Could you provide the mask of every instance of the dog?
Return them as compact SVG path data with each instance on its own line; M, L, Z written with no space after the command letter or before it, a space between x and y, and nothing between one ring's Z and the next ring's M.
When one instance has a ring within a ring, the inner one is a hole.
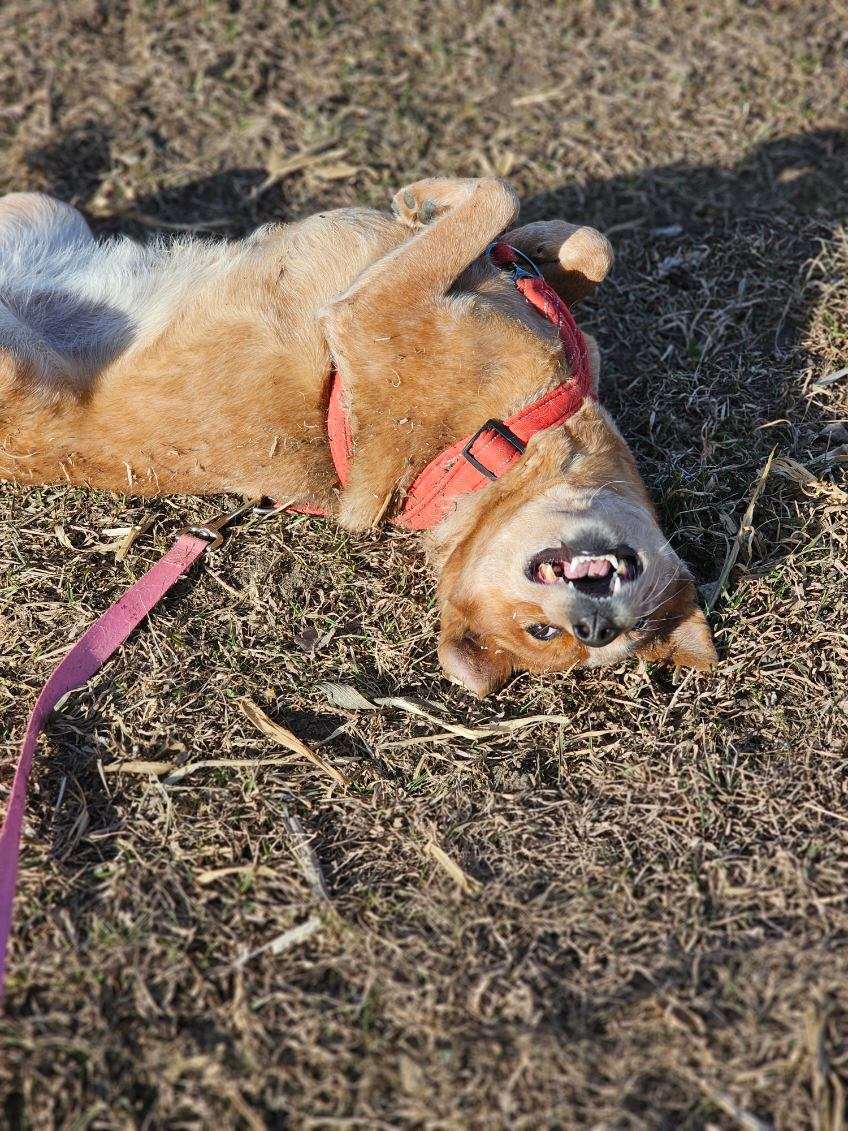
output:
M219 243L189 237L143 245L124 237L98 243L78 210L40 193L0 197L0 477L23 484L70 483L139 495L234 493L272 498L332 516L349 530L366 530L384 519L403 521L403 499L435 456L468 435L473 438L443 468L477 466L481 480L443 506L427 535L427 552L438 576L441 665L449 677L480 697L500 687L516 671L550 672L606 665L630 656L702 669L716 662L716 652L689 573L663 535L633 457L607 412L596 401L600 354L592 337L581 334L590 384L569 417L520 443L504 423L574 382L574 365L557 326L513 284L522 272L502 270L487 249L507 246L518 264L528 256L558 303L574 304L594 289L611 268L612 247L596 230L556 220L517 226L518 198L501 180L431 178L398 191L390 214L359 207L328 211L291 224L268 225L242 241ZM334 405L342 413L348 464L340 473L326 427ZM480 454L486 447L508 451L508 468L496 476Z

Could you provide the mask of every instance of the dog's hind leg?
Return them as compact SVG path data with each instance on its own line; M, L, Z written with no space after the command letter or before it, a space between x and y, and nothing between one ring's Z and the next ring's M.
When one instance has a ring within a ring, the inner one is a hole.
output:
M21 192L0 196L0 479L27 482L53 482L62 478L62 463L53 453L61 433L62 410L55 396L64 383L69 388L77 388L70 359L51 339L47 332L57 272L55 264L75 258L75 251L94 244L94 238L83 216L71 206L40 193Z
M42 393L56 382L64 382L74 375L78 365L67 345L76 346L79 326L71 327L70 317L74 307L65 298L64 278L78 268L88 249L95 249L94 238L83 216L71 206L41 193L11 193L0 197L0 349L5 348L14 359L18 378L26 377L40 385Z

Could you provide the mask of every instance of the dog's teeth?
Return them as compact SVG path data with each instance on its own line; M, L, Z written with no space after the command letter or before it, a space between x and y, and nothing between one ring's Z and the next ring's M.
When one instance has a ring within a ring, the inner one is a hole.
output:
M538 575L541 581L547 584L552 584L556 582L557 577L552 564L549 562L542 562L538 568Z
M616 573L614 577L612 588L612 595L614 596L618 593L621 588L622 582L622 578L620 574Z

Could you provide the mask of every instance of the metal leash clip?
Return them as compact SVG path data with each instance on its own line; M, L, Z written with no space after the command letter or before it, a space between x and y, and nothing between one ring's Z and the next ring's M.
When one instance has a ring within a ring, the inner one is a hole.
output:
M495 240L487 248L485 253L487 257L497 268L510 274L513 280L524 278L531 278L542 279L543 275L539 267L531 258L518 248L501 240ZM499 261L498 248L507 249L511 255L512 259Z
M253 512L264 500L257 498L251 498L232 511L221 513L202 525L189 525L181 529L177 534L182 535L189 534L208 541L210 550L218 549L224 542L224 531L235 521L247 512Z
M276 501L266 496L264 496L259 499L254 501L252 507L252 511L256 516L264 517L280 513L286 509L289 503Z

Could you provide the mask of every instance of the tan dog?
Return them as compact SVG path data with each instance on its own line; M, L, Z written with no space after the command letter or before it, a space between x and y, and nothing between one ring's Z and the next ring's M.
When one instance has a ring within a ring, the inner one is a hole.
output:
M262 228L247 240L226 244L187 240L143 246L126 239L97 243L77 210L39 194L14 194L0 199L0 476L23 483L66 482L140 494L233 492L320 506L349 529L363 529L396 512L405 490L434 455L490 418L501 420L570 376L558 334L482 253L517 217L517 197L501 181L431 179L398 192L391 216L362 208L323 213L295 224ZM447 674L482 696L517 670L549 671L610 663L630 653L698 668L712 664L716 654L687 571L664 539L628 448L605 412L590 398L563 426L536 434L523 457L501 479L460 500L428 536L442 614L440 657ZM567 302L579 300L605 276L613 260L608 241L592 229L550 220L509 230L504 239L536 260L546 279ZM354 441L348 484L341 490L326 440L328 382L334 365L343 378ZM595 383L599 369L596 345L588 340Z

